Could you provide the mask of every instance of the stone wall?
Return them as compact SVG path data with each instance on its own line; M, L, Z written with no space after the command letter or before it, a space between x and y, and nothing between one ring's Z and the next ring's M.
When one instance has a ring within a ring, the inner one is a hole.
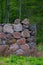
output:
M6 23L8 24L0 24L0 55L8 55L12 54L21 55L31 55L31 51L33 51L33 48L34 50L36 43L36 39L35 41L36 37L36 25L32 25L30 24L28 19L27 18L23 20L22 23L20 23L20 19L16 19L14 22L14 24Z

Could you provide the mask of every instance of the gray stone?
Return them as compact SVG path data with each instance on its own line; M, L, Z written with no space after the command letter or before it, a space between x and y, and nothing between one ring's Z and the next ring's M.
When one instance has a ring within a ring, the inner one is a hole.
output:
M14 26L13 24L14 28L14 31L22 31L22 26L20 22L20 19L16 19L14 22Z
M14 31L22 31L22 26L19 22L19 24L14 24Z
M35 25L30 25L29 20L27 18L23 20L23 22L22 23L20 23L20 19L17 19L14 21L14 24L4 24L4 25L0 24L0 55L3 55L5 56L10 54L16 54L16 55L21 56L23 55L24 56L25 55L26 56L32 55L32 53L34 53L33 49L35 49L36 43L35 43L37 41L35 39L36 38L36 35L35 35L36 34L36 26ZM4 30L2 31L2 29ZM33 52L31 53L31 52ZM23 24L22 24L23 23Z
M6 38L9 39L13 39L13 36L10 34L6 34Z
M20 46L22 50L26 51L25 52L29 50L29 48L30 48L28 44L24 44L26 45L22 45Z
M26 39L24 38L19 38L21 39L17 40L17 44L22 45L26 44Z
M28 29L24 29L24 31L22 31L21 36L24 37L30 37L30 31Z
M35 42L35 37L31 36L31 37L26 39L27 42Z
M36 25L30 25L29 28L29 30L34 31L36 31Z
M14 24L19 24L20 23L20 19L16 19L14 22Z
M26 29L30 28L29 27L29 25L27 25L23 24L23 30Z
M5 24L3 28L3 32L13 33L13 30L11 24Z
M15 43L16 44L12 44L10 47L10 51L13 52L14 52L19 49L19 46Z
M13 35L13 37L17 39L21 38L20 35L20 33L18 32L14 32Z
M23 20L22 23L26 25L29 25L29 18L28 20L27 18Z
M31 34L31 36L36 36L36 31L32 31Z
M27 38L26 41L28 42L32 42L33 40L33 38Z
M6 35L2 32L0 34L0 39L6 39Z
M25 29L29 28L29 24L30 26L29 21L27 18L22 21L23 25L23 29Z
M12 40L7 39L6 42L6 44L11 45L16 43L16 39L10 39Z
M18 49L16 52L16 55L21 56L25 55L24 54L24 51L22 49Z
M8 51L9 47L8 45L0 45L0 55L3 55L4 57L5 52Z
M6 44L6 40L2 40L2 44L5 45Z
M36 44L35 42L31 42L29 43L28 43L30 47L30 48L34 48Z

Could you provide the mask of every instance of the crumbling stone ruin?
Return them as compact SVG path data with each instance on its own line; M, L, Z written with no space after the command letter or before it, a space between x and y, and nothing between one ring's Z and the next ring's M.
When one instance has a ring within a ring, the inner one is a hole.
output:
M28 56L32 54L33 50L34 48L35 50L36 40L36 25L31 25L28 19L27 18L25 19L21 22L20 23L20 19L16 19L14 22L14 24L6 23L8 24L0 24L0 55L4 55L2 56L6 55L4 56L8 55L13 54L20 56L23 55L24 56Z

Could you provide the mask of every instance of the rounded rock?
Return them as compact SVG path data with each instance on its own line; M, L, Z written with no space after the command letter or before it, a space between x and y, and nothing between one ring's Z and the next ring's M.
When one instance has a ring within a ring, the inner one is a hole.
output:
M13 35L13 37L17 39L21 38L20 35L20 33L18 32L14 32Z
M3 28L3 32L4 32L7 33L5 32L9 33L13 33L13 30L11 24L5 24Z
M6 34L6 38L9 39L13 39L13 36L10 34Z
M27 42L34 42L35 40L35 38L31 36L31 37L26 39Z
M24 38L20 38L22 39L17 40L17 44L22 45L24 45L26 43L26 39Z
M30 33L28 29L23 29L25 30L21 32L21 36L23 37L27 37L25 38L30 37Z
M2 45L5 45L6 44L6 40L2 40Z
M36 44L35 42L30 42L27 44L31 47L29 48L34 48Z
M29 27L29 25L27 25L23 24L23 30L26 29L30 28Z
M28 44L24 44L26 45L22 45L20 46L22 50L26 51L25 52L29 50L29 48L30 48Z
M6 50L7 52L9 48L9 46L7 45L0 45L0 55L4 55Z
M18 49L16 52L16 55L19 56L24 56L24 51L22 49Z
M29 25L29 18L28 20L27 18L23 20L22 23L26 25Z
M19 24L20 23L20 19L16 19L14 22L14 24Z
M36 31L36 25L30 25L29 28L29 30L34 31Z
M11 44L15 44L16 43L16 39L13 39L9 40L9 38L6 42L6 44L11 45Z
M22 31L22 27L21 23L17 24L14 24L14 31L19 32L17 31Z
M36 31L32 31L31 34L31 36L36 36Z
M14 43L16 44L12 44L10 47L10 51L13 52L14 52L19 49L19 48L18 44Z
M0 34L0 39L6 39L6 35L2 32Z

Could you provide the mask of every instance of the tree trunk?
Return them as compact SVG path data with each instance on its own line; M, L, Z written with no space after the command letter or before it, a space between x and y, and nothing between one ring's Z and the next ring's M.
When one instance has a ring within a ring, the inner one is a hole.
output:
M1 12L1 22L0 23L3 23L3 0L1 0L0 3L1 10L0 8Z
M6 23L9 23L9 0L6 0Z

